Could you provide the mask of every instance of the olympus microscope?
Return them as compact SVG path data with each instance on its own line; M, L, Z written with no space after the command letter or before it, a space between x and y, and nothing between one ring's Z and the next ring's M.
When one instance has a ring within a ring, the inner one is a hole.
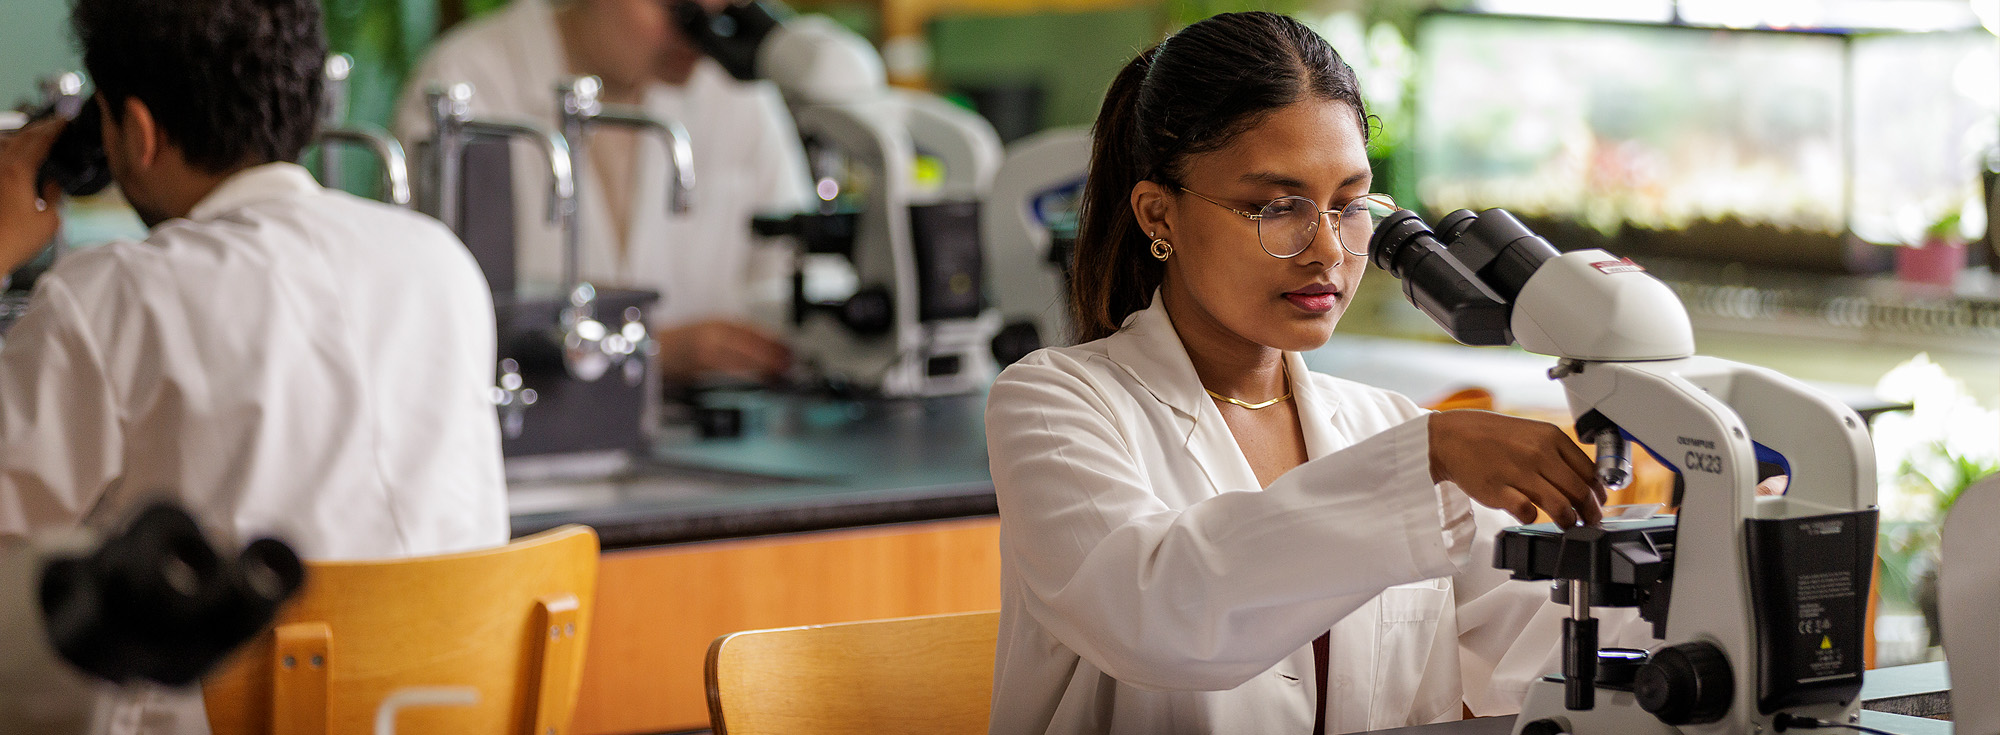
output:
M760 224L760 233L799 235L805 253L838 253L852 263L859 287L843 300L819 304L807 296L802 276L795 279L794 312L800 361L846 383L894 397L943 395L982 389L997 372L990 342L999 329L999 315L987 302L980 236L980 204L999 166L1003 150L995 130L982 118L935 95L888 87L881 58L866 41L821 15L778 20L762 3L733 4L712 17L692 1L674 5L677 22L693 41L739 80L769 79L783 92L806 146L820 198L831 203L844 185L862 200L851 226L830 225L808 214L783 225ZM928 192L917 174L920 151L942 162L942 183Z
M1508 345L1560 359L1550 376L1563 384L1581 438L1596 445L1599 479L1615 490L1630 480L1630 444L1637 443L1679 474L1683 489L1675 515L1639 520L1608 519L1599 527L1522 526L1503 530L1495 546L1495 565L1519 580L1557 580L1552 597L1572 610L1563 628L1563 673L1532 683L1514 734L1757 733L1858 722L1862 647L1876 532L1874 453L1865 423L1852 409L1821 392L1771 370L1693 354L1693 334L1683 307L1669 288L1632 261L1595 249L1561 253L1503 210L1451 212L1434 231L1412 212L1396 211L1376 228L1370 261L1401 280L1407 297L1462 344ZM1599 647L1592 606L1637 607L1660 643L1651 651ZM1786 495L1758 497L1759 459L1784 466L1791 480Z
M672 167L668 207L684 212L694 185L690 142L681 126L601 104L594 76L561 82L553 98L564 130L557 132L523 121L480 120L471 115L472 88L464 83L438 86L427 94L433 125L425 156L422 209L451 226L472 251L493 288L501 356L493 399L502 417L503 451L510 458L563 456L569 472L619 472L648 447L655 392L654 344L644 314L661 296L651 291L596 287L581 277L582 235L577 201L587 176L581 151L592 127L625 124L658 135L665 143ZM539 293L518 285L510 140L526 140L536 146L548 173L547 219L562 232L561 284L555 295Z
M107 731L110 724L96 702L112 685L143 684L188 687L270 624L283 604L298 592L306 572L289 546L270 538L253 541L231 559L209 543L191 517L174 505L150 505L121 530L105 536L84 528L42 534L31 540L0 545L0 714L0 734L83 735Z

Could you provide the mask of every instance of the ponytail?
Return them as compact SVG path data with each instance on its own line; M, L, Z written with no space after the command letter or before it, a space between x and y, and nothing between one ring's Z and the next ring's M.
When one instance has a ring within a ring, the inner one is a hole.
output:
M1092 341L1114 334L1128 314L1145 308L1165 274L1164 263L1146 255L1149 240L1139 229L1129 204L1132 188L1155 173L1149 160L1153 148L1138 125L1139 94L1158 46L1140 53L1123 68L1111 84L1092 130L1092 153L1079 212L1079 233L1069 277L1071 320L1075 343Z

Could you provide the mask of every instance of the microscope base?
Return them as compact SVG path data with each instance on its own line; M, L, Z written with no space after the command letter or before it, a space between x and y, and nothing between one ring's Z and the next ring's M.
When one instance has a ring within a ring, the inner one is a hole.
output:
M1564 684L1560 678L1546 677L1531 684L1528 694L1512 731L1513 735L1552 735L1559 732L1580 735L1677 735L1683 731L1664 723L1640 707L1633 693L1599 687L1596 691L1596 705L1592 710L1570 711L1564 705ZM1552 720L1555 726L1544 724Z

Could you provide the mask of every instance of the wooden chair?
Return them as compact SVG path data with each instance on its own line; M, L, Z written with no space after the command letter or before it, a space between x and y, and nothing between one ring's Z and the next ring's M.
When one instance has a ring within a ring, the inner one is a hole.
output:
M489 550L407 559L307 563L308 578L302 594L280 616L273 630L254 641L202 686L214 735L358 735L375 731L378 712L386 702L414 706L386 718L402 733L451 733L505 735L566 735L576 699L597 574L597 534L585 526L565 526ZM455 696L476 702L450 702Z
M922 733L983 733L987 730L999 612L988 611L742 632L721 636L710 647L705 671L712 727L717 735L816 735Z

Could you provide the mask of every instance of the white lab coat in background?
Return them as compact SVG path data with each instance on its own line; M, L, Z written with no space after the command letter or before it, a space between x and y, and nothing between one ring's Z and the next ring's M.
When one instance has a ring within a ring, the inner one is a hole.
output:
M608 182L595 171L582 183L583 277L595 283L661 291L665 300L648 315L656 328L709 318L755 318L774 328L789 305L792 252L787 246L760 244L749 226L752 216L761 212L792 213L808 210L814 200L798 133L776 89L765 82L737 82L711 60L702 59L684 87L655 83L644 92L643 109L653 117L680 121L690 134L697 184L692 210L675 216L666 211L668 167L664 149L650 135L640 138L634 181ZM551 7L543 0L516 0L504 10L458 27L439 41L408 80L395 123L395 133L412 148L431 133L424 93L433 83L468 82L474 87L473 114L531 120L557 131L556 83L570 73ZM523 284L549 286L560 282L562 232L544 220L548 175L529 145L513 145L518 267ZM599 193L608 185L631 189L628 249L621 260L608 207Z
M985 427L1001 516L1002 604L991 727L993 733L1310 733L1317 686L1311 641L1331 628L1327 732L1344 732L1457 720L1464 702L1482 715L1515 711L1528 681L1556 664L1561 608L1548 602L1548 585L1513 582L1490 567L1490 532L1513 523L1503 514L1473 507L1459 489L1430 478L1427 412L1400 395L1309 371L1297 354L1285 355L1310 460L1262 489L1218 411L1207 397L1158 296L1114 335L1082 346L1040 350L1003 372L990 393Z
M489 291L467 251L434 219L320 187L304 168L275 162L231 176L183 218L162 223L142 242L123 241L69 254L37 282L31 305L0 347L0 540L60 527L121 522L150 498L163 495L180 501L222 545L234 547L265 534L282 538L309 560L433 555L503 544L509 534L497 419L486 393L493 380L495 341ZM119 699L114 733L202 733L208 730L198 695L139 692Z

